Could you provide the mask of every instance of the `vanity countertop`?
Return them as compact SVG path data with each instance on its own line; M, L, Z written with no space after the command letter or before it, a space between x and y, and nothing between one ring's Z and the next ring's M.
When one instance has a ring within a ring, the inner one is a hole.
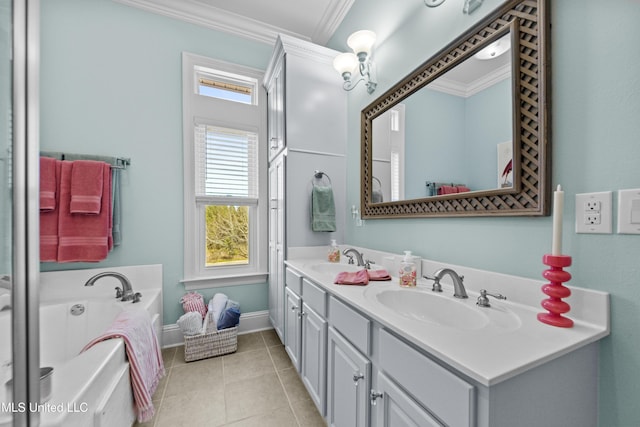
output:
M419 278L417 287L408 289L399 287L397 277L393 276L391 281L372 281L366 286L335 285L333 273L319 271L312 266L327 262L317 258L288 259L285 263L327 290L331 294L353 306L386 328L391 330L456 370L486 386L491 386L609 335L609 293L570 287L572 311L566 315L574 321L574 326L570 328L554 327L537 321L537 313L544 312L539 303L545 296L539 289L544 282L512 276L469 269L463 271L469 299L460 300L453 297L453 287L442 281L444 292L433 297L451 300L442 303L466 304L469 310L477 310L498 322L490 321L481 327L459 328L412 319L378 302L376 295L386 291L431 292L431 281ZM476 307L480 287L486 287L489 292L499 292L508 296L506 301L490 298L491 308ZM482 282L487 283L487 277L491 277L491 285L481 286ZM425 268L432 269L428 260ZM345 265L345 269L354 267Z

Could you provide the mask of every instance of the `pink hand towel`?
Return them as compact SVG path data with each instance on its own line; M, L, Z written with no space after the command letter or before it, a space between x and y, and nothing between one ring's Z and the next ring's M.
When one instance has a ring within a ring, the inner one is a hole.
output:
M59 210L59 198L60 194L59 179L57 179L53 188L53 193L55 194L54 209L44 211L40 209L40 236L39 240L40 250L40 262L56 262L58 254L58 234ZM60 178L62 162L54 159L54 175Z
M335 284L352 285L367 285L369 282L369 278L367 270L361 270L357 272L339 272L334 281Z
M40 157L39 195L40 211L45 212L53 211L56 206L56 198L57 180L56 165L57 159L45 157Z
M463 185L457 185L456 188L458 193L469 192L470 190L469 188Z
M101 335L90 341L81 351L82 353L101 341L119 337L124 340L126 353L130 367L131 384L137 411L138 422L142 423L152 419L155 411L152 400L152 396L165 372L162 356L156 335L148 312L143 309L129 309L121 312L116 318L110 327Z
M95 262L104 260L107 256L112 239L110 239L112 215L110 207L111 195L111 172L109 164L103 163L103 193L106 197L102 197L100 213L96 215L72 215L70 211L72 162L63 161L61 170L58 233L59 237L58 248L58 262Z
M88 160L77 160L72 163L71 184L71 189L70 212L73 214L96 214L100 213L103 195L108 196L108 194L104 194L103 173L105 163L103 162Z
M370 281L387 281L392 279L388 272L386 270L382 269L380 270L367 270L368 277Z
M438 188L437 194L438 192L438 195L453 194L458 193L458 189L456 187L448 185L443 185Z

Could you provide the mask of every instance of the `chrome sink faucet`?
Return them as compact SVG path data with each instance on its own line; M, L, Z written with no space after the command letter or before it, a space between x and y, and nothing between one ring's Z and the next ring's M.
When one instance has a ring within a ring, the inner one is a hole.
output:
M117 292L116 299L121 297L121 301L132 301L137 302L139 299L139 295L137 299L135 294L134 294L131 283L128 278L124 275L120 273L116 272L101 272L88 279L84 286L93 286L97 280L103 277L113 277L117 279L121 282L122 286L122 290L116 288Z
M353 248L350 248L343 251L343 255L349 257L349 264L353 264L353 258L354 255L356 258L357 262L357 266L365 266L366 264L363 258L363 254ZM353 253L353 256L352 255L348 254Z
M433 277L425 275L423 277L430 280L434 280L434 282L432 290L435 292L442 292L440 281L445 275L449 275L453 281L454 289L454 297L463 299L468 298L463 282L464 276L457 274L454 270L447 268L443 268L436 271Z

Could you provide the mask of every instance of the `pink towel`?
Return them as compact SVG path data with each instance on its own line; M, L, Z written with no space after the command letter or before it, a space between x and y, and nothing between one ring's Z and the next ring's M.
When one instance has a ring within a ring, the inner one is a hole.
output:
M383 269L379 270L367 270L368 277L370 281L386 281L391 280L391 277L387 271Z
M369 276L366 270L361 270L357 272L339 272L334 281L335 284L352 285L367 285L369 282Z
M71 184L70 214L99 214L101 209L101 201L103 194L104 187L103 183L104 175L104 162L88 160L77 160L72 163Z
M45 210L40 209L40 243L40 262L56 262L58 254L58 234L59 210L59 197L60 195L59 180L54 183L53 192L55 196L53 205L55 209ZM60 177L62 162L58 160L52 159L54 162L54 176ZM41 181L42 179L42 171L41 173Z
M458 193L468 192L471 190L467 187L462 185L457 185L456 188Z
M105 259L112 244L111 230L112 226L111 203L111 171L109 164L103 163L103 193L107 197L102 197L100 213L96 215L71 215L70 210L72 166L74 162L63 161L60 176L60 193L58 235L58 262L97 262Z
M194 311L201 313L203 320L206 315L208 310L204 303L204 300L202 295L196 292L189 292L181 297L180 302L182 303L184 312L186 313Z
M56 165L57 159L45 157L40 157L39 195L40 211L45 212L53 211L56 206L56 198L57 182Z
M458 191L457 187L448 185L443 185L438 188L437 194L438 192L438 195L453 194L458 193Z
M162 356L156 335L148 312L143 309L127 309L120 313L109 328L105 332L88 343L80 352L84 352L97 343L113 338L120 338L124 340L126 353L130 366L130 372L131 382L137 413L138 422L142 423L151 420L155 411L152 401L152 396L165 372Z

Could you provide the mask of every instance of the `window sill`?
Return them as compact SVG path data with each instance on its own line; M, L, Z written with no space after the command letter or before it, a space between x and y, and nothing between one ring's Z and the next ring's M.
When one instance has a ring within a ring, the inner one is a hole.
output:
M268 275L267 271L262 273L255 273L236 275L209 277L187 279L183 279L179 282L183 283L186 291L194 290L243 285L266 283L268 280Z

